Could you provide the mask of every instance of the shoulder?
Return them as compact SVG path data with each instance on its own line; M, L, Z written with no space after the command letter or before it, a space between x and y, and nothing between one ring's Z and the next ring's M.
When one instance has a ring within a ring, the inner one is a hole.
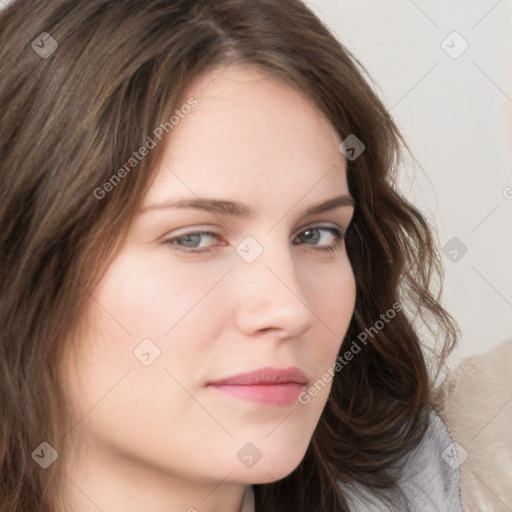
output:
M423 440L416 450L407 456L400 481L400 486L411 506L411 510L415 510L427 512L437 512L441 511L454 512L461 511L461 506L459 484L460 479L459 464L456 447L443 420L436 412L431 411L429 427Z
M365 490L353 488L349 489L343 488L344 493L348 498L350 510L356 512L408 511L415 512L461 512L461 505L459 487L459 465L455 446L444 422L436 412L431 411L428 429L422 441L418 447L404 457L398 480L399 489L396 496L402 504L391 509L376 497L372 496Z

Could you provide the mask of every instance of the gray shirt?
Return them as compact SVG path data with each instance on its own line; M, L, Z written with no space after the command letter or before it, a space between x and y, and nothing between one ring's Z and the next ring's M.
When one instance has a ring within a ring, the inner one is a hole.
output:
M441 418L436 413L432 411L428 429L420 445L404 459L402 476L399 480L400 495L396 494L391 508L381 500L369 494L367 490L354 486L340 486L347 498L351 512L462 512L459 485L459 464L455 446L446 426Z

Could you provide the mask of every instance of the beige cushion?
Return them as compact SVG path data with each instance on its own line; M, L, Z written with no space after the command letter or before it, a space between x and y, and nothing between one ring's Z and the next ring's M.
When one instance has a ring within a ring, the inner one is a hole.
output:
M443 406L440 413L447 425L453 440L458 444L457 449L460 467L462 507L465 512L512 512L512 339L502 343L486 354L469 357L463 360L446 381L443 391Z

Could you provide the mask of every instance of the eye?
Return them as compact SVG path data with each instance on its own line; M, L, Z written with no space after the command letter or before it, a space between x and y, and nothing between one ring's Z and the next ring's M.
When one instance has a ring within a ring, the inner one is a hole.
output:
M202 244L201 240L218 238L221 235L207 231L197 231L184 234L164 241L164 242L174 246L179 251L194 253L207 252L209 251L207 244ZM207 248L199 250L201 248Z
M310 227L295 237L302 243L306 245L311 245L313 250L320 251L334 252L340 249L344 238L344 232L338 228L329 226L316 226L314 227Z

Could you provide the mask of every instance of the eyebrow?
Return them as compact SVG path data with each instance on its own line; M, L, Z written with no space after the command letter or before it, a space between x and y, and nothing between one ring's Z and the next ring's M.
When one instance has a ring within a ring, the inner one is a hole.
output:
M198 198L191 198L168 201L148 205L142 208L140 213L156 209L189 208L201 210L219 215L241 217L250 217L253 213L250 207L240 202L218 199L196 197ZM304 215L310 215L319 214L341 207L354 207L355 203L354 199L350 195L346 194L331 198L318 204L308 207Z

